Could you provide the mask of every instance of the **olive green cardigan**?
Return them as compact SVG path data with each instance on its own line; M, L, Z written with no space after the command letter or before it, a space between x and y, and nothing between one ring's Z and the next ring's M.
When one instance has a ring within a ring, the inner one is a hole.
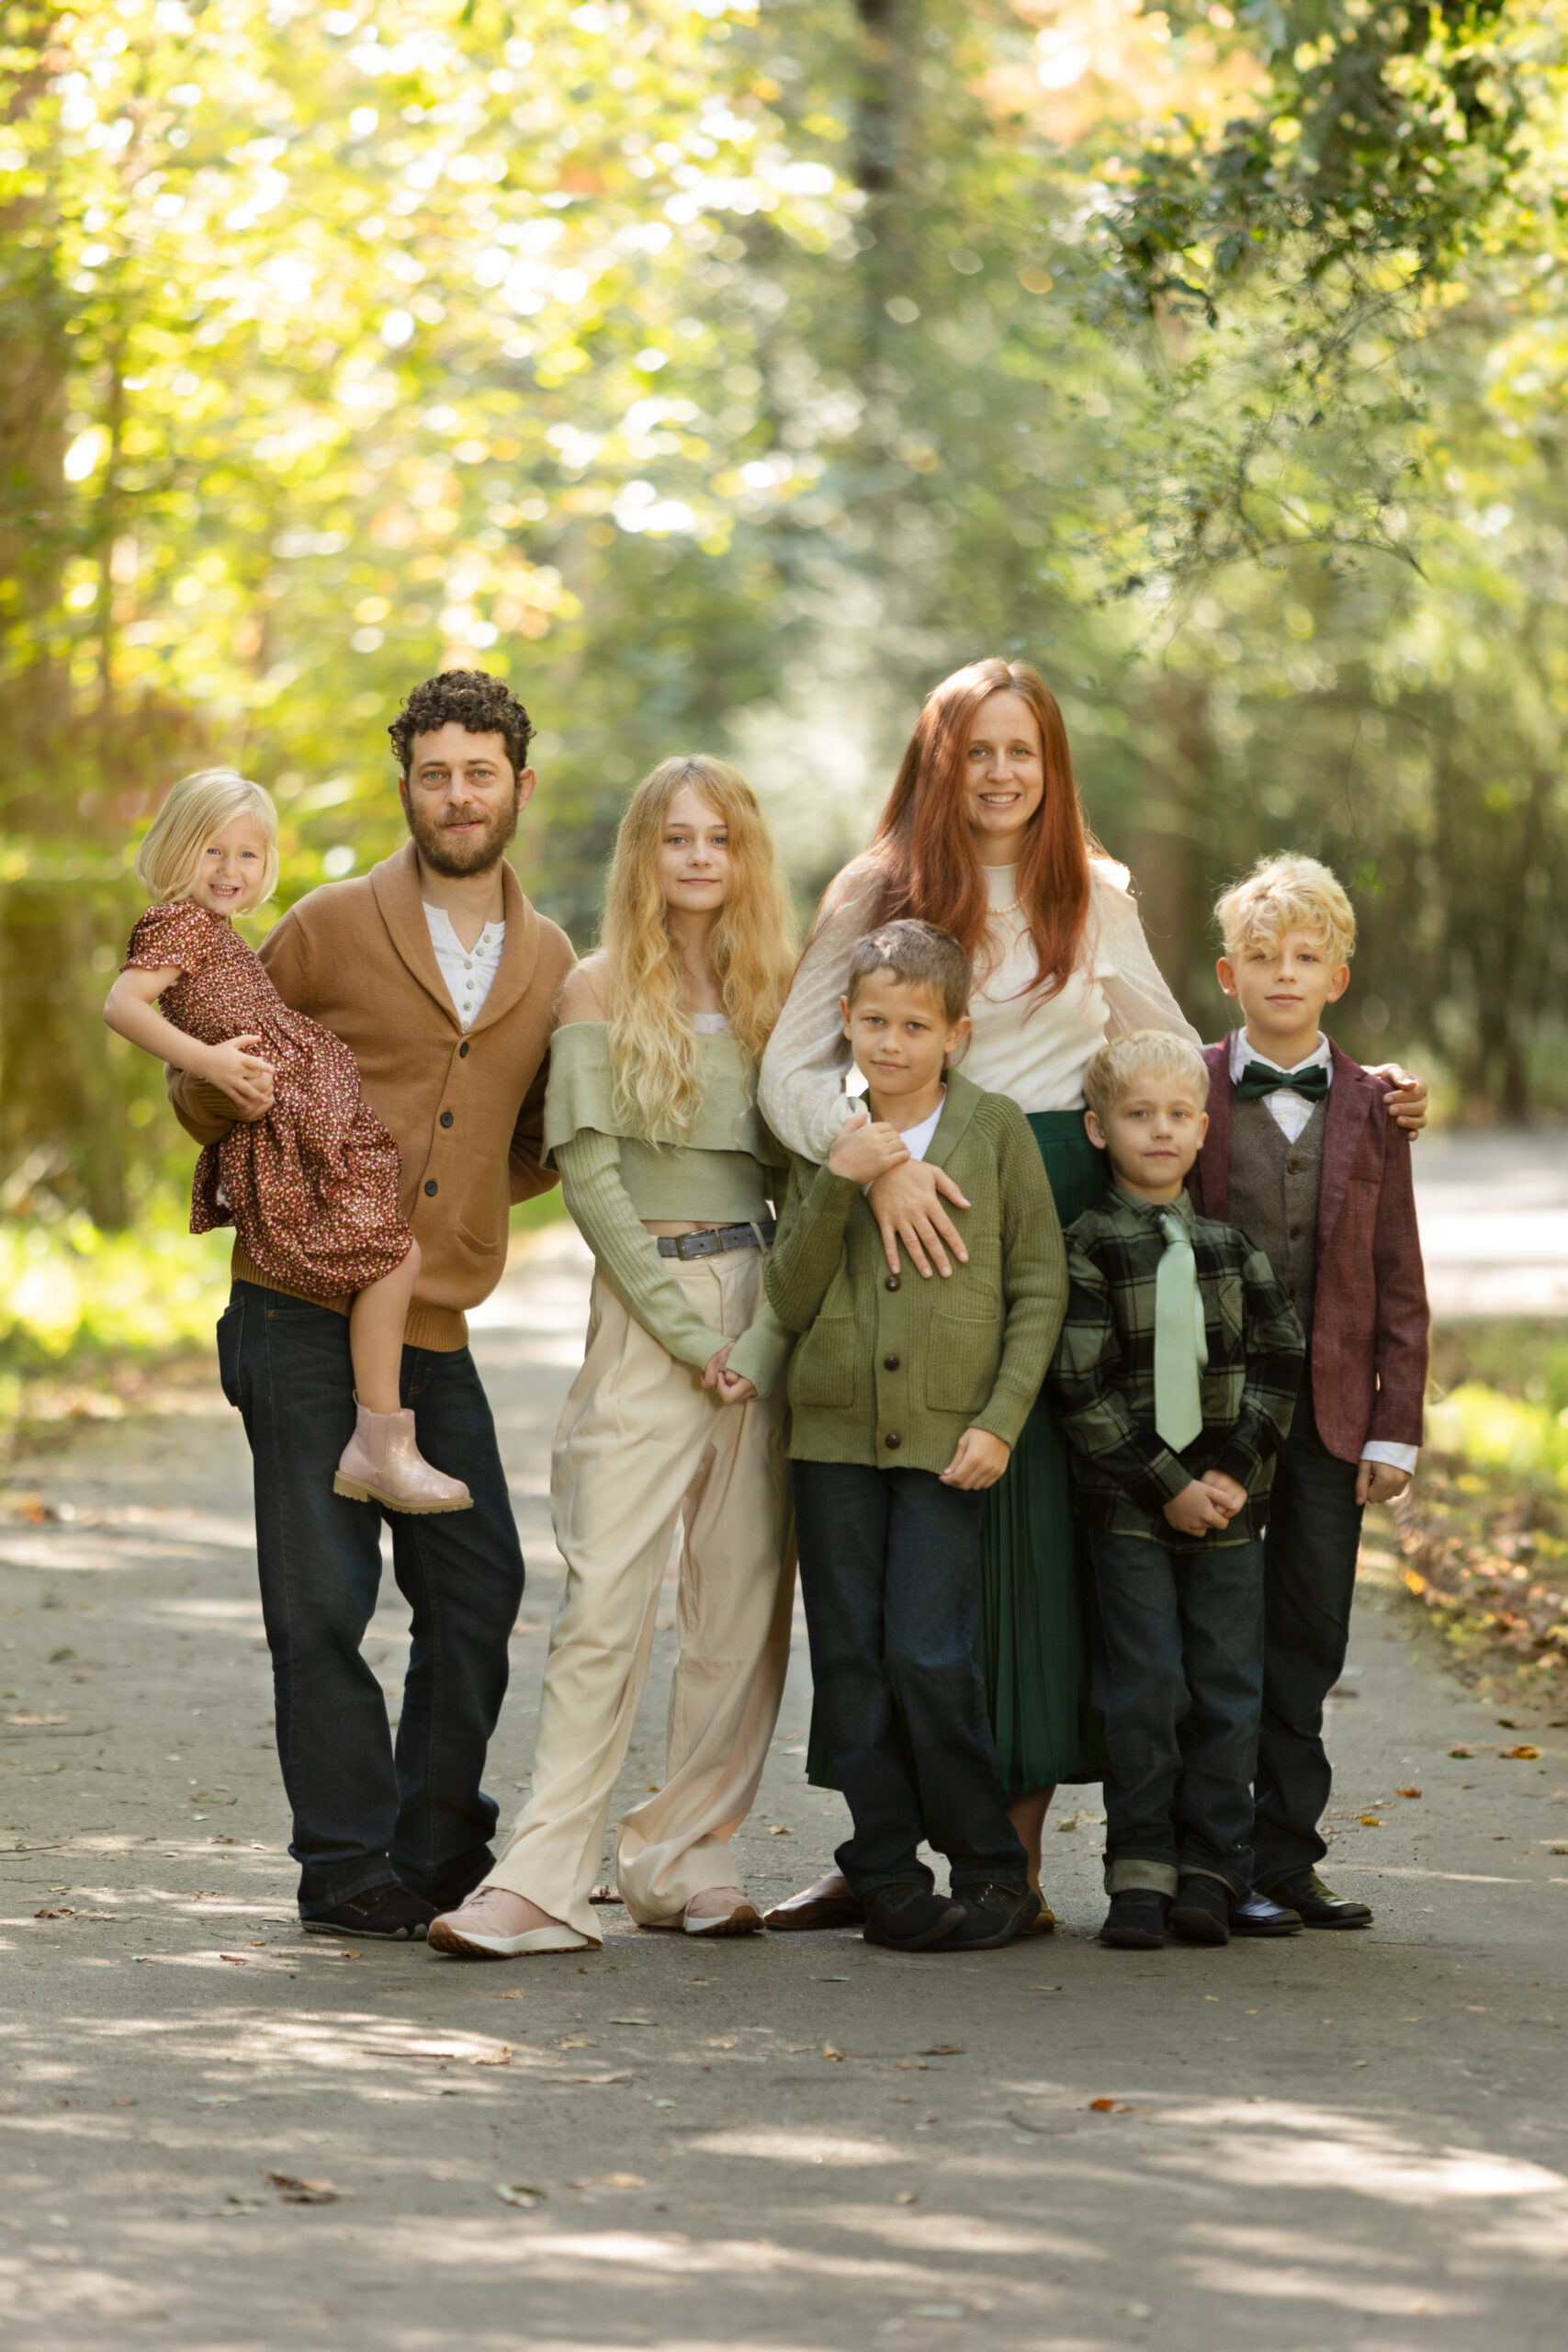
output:
M1066 1255L1057 1215L1039 1149L1023 1114L1011 1101L950 1073L944 1107L925 1162L946 1169L971 1204L966 1211L945 1204L965 1243L968 1263L954 1263L951 1276L889 1275L877 1224L857 1184L806 1161L796 1161L767 1277L768 1298L782 1326L802 1336L792 1361L787 1388L793 1410L793 1458L941 1472L966 1428L978 1426L1014 1446L1041 1386L1062 1324L1066 1300Z

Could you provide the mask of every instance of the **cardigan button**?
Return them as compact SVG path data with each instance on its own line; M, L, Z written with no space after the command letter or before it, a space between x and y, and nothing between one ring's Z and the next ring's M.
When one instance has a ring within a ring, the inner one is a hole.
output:
M464 1058L468 1057L469 1050L468 1041L463 1041L458 1047L458 1058Z
M901 1439L900 1434L895 1431L886 1433L884 1442L886 1449L892 1451L896 1451L901 1446Z
M900 1279L898 1275L890 1273L885 1280L885 1288L890 1292L897 1292L900 1287Z
M454 1123L454 1114L449 1110L446 1110L440 1115L439 1125L444 1128L450 1128Z
M884 1359L884 1369L888 1372L895 1372L900 1368L901 1359L896 1354L890 1354Z
M426 1196L434 1196L437 1193L438 1186L436 1180L429 1180L424 1183L423 1190Z

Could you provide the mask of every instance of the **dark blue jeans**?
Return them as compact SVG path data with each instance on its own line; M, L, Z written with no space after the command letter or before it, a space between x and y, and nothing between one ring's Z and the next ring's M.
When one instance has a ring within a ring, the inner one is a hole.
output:
M385 1696L360 1647L377 1604L381 1571L379 1507L334 1495L333 1474L355 1421L346 1317L258 1285L237 1282L217 1329L222 1387L243 1416L253 1455L260 1591L274 1671L278 1755L293 1815L291 1851L300 1867L299 1910L308 1918L394 1879L439 1905L457 1900L488 1870L498 1806L479 1787L485 1755L507 1686L509 1637L523 1593L525 1568L488 1402L468 1351L403 1350L401 1396L416 1411L420 1445L435 1465L469 1485L472 1510L431 1516L389 1514L395 1578L412 1612L412 1645L394 1754Z
M1263 1545L1261 1540L1179 1554L1156 1540L1086 1530L1095 1596L1093 1696L1105 1722L1106 1890L1143 1887L1174 1894L1181 1875L1212 1876L1241 1894L1252 1878L1252 1796L1263 1673Z
M992 1883L1022 1886L1027 1872L1023 1850L1008 1817L982 1680L972 1656L979 1605L979 1534L985 1495L948 1488L930 1471L795 1461L793 1464L800 1577L809 1638L818 1721L854 1827L835 1858L858 1898L899 1886L932 1887L931 1874L916 1854L922 1838L947 1857L954 1894Z
M1317 1433L1309 1374L1298 1393L1290 1435L1277 1460L1265 1541L1265 1646L1263 1696L1256 1788L1256 1876L1263 1888L1315 1866L1328 1850L1317 1828L1330 1794L1333 1777L1322 1739L1324 1700L1342 1673L1348 1645L1362 1515L1354 1497L1359 1465L1330 1454Z

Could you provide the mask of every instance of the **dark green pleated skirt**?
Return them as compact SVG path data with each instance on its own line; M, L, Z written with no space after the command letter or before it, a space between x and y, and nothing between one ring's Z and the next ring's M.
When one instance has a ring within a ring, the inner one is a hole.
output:
M1100 1726L1089 1701L1086 1566L1074 1515L1068 1453L1043 1397L1037 1401L1002 1479L989 1493L982 1530L982 1596L975 1654L984 1679L1005 1790L1010 1798L1058 1781L1098 1781L1101 1776ZM1064 1229L1105 1193L1108 1161L1087 1139L1081 1111L1030 1114ZM807 1777L818 1786L837 1786L814 1714L808 1745Z

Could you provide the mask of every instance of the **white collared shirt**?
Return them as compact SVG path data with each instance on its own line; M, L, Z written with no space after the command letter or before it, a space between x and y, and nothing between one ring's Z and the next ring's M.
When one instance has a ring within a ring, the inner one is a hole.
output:
M1316 1104L1287 1088L1280 1088L1263 1098L1269 1113L1290 1143L1297 1141L1310 1121ZM1233 1031L1230 1043L1230 1072L1233 1083L1240 1083L1247 1063L1253 1060L1270 1069L1286 1069L1248 1044L1245 1027ZM1329 1042L1321 1033L1313 1053L1289 1069L1289 1076L1307 1068L1323 1067L1332 1084L1332 1064Z
M1288 1141L1294 1143L1308 1125L1315 1104L1288 1088L1280 1088L1262 1099ZM1417 1465L1419 1448L1386 1441L1368 1440L1360 1458L1414 1474ZM1284 1068L1248 1044L1244 1027L1232 1032L1230 1043L1230 1073L1233 1083L1239 1083L1248 1061L1257 1061L1272 1069ZM1333 1074L1329 1041L1320 1033L1314 1052L1290 1069L1290 1074L1315 1065L1325 1068L1331 1086Z
M422 901L438 966L454 1007L465 1031L476 1021L491 991L504 945L505 921L487 923L472 948L463 947L446 910Z

